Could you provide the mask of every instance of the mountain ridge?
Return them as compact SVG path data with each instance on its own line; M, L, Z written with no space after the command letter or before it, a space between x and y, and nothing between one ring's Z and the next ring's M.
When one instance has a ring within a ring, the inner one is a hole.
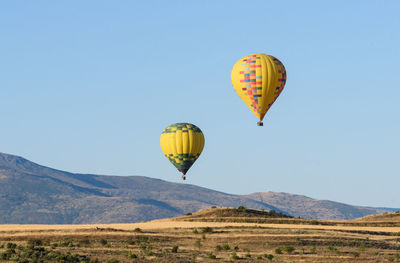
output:
M279 192L260 192L258 193L253 193L245 196L250 198L256 200L270 204L280 209L284 208L289 214L294 214L303 218L326 219L331 219L335 220L360 218L366 216L371 209L377 210L384 210L379 208L356 206L328 200L321 200L315 199L302 195ZM326 218L322 218L319 216L321 213L326 215ZM385 212L390 210L386 209Z
M37 164L19 156L0 153L0 224L78 224L101 223L123 223L144 221L182 215L212 206L236 207L241 206L255 209L274 210L294 216L308 215L290 205L285 206L275 200L265 201L256 193L248 195L239 195L229 194L193 185L168 182L163 180L140 176L118 176L71 173L47 167ZM373 214L382 213L386 211L372 208L357 207L329 201L337 205L344 205L346 209L336 209L334 214L326 212L330 209L320 207L312 213L313 217L327 219L352 219L356 215L363 216ZM308 210L305 206L303 210Z

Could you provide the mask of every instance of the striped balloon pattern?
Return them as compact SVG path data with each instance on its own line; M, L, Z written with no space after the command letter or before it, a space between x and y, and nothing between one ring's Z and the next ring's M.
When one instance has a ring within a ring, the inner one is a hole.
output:
M171 125L164 129L162 133L160 138L160 142L161 148L164 154L173 165L184 175L185 175L200 155L203 149L205 141L204 136L202 132L198 127L193 124L187 123L176 123Z

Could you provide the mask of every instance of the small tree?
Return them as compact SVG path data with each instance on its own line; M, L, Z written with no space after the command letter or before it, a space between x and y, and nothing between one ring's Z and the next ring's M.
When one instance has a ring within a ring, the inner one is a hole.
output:
M214 230L210 227L207 227L203 228L202 232L205 233L212 233L213 231Z
M247 210L247 208L243 206L240 206L237 208L239 212L241 212L245 213Z
M172 248L171 252L172 250L172 253L177 253L178 251L178 246L176 245Z
M236 253L234 250L231 254L232 259L239 259L240 258Z
M283 247L283 250L288 253L290 254L296 249L294 247L290 246L287 246Z
M230 248L231 247L227 244L225 244L221 247L225 250L229 250Z
M216 259L216 257L212 252L208 252L207 254L208 258L212 259Z
M138 257L137 256L135 253L134 253L129 253L129 258L133 259Z

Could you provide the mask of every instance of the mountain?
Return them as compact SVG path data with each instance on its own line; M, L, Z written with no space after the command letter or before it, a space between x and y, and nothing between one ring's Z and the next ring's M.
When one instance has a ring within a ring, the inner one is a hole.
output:
M320 219L332 219L337 220L358 218L373 214L380 214L391 210L387 209L368 207L354 206L327 200L319 200L310 198L305 196L285 193L267 192L255 193L244 196L254 200L269 204L287 212L289 214L298 217Z
M384 210L388 212L399 212L400 210L400 208L396 208L382 207L366 207L368 208L377 209Z
M213 206L235 207L242 206L255 209L274 210L296 216L330 219L344 219L385 212L385 210L370 208L357 207L329 201L322 201L304 197L280 193L257 193L245 196L228 194L192 185L167 182L162 180L139 176L110 176L87 174L78 174L66 172L42 166L17 156L0 153L0 224L78 224L101 223L124 223L178 216Z
M0 224L32 224L64 224L132 222L177 216L212 206L244 206L268 210L273 209L279 211L279 209L264 203L248 198L224 193L192 185L166 182L162 180L138 176L106 176L87 174L75 174L53 169L39 165L17 156L0 153Z

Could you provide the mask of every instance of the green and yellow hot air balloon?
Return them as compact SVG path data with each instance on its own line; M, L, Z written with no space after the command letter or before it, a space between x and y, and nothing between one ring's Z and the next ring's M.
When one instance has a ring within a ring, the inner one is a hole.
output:
M284 65L276 58L270 55L258 53L243 57L234 65L231 75L232 83L235 90L240 97L259 119L258 126L263 126L262 120L269 109L283 90L286 82L286 71Z
M186 178L185 176L187 172L200 155L203 149L205 140L202 131L196 126L192 124L188 123L176 123L171 125L164 129L162 133L160 138L160 142L161 148L164 154L173 165L183 174L182 179L185 180Z

